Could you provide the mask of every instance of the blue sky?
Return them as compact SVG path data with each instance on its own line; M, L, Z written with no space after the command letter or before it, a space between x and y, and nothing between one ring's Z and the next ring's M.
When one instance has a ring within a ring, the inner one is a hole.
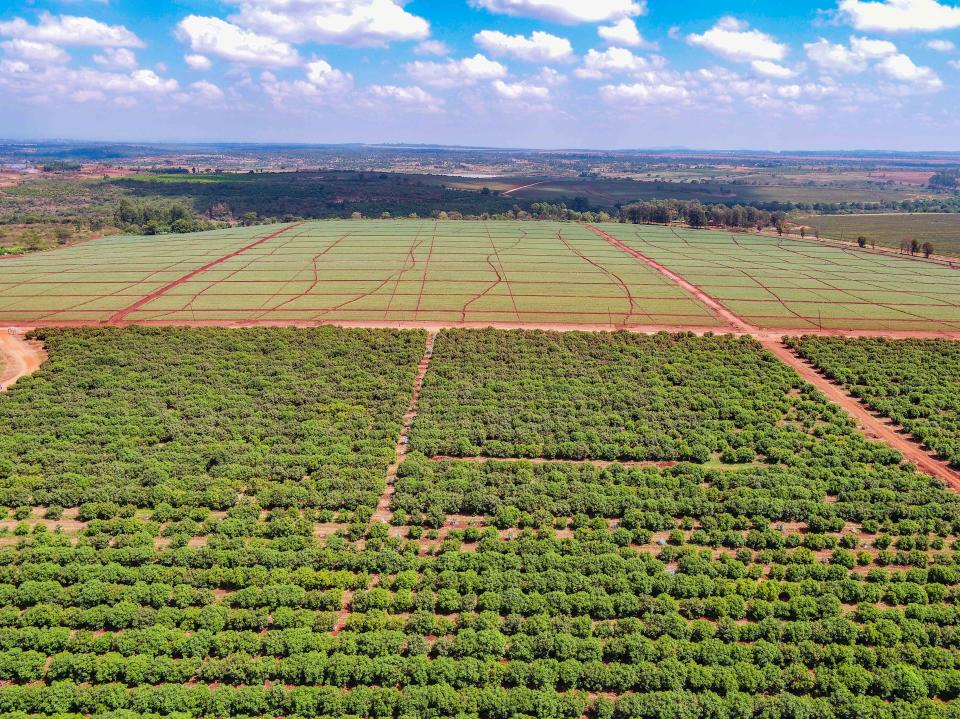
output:
M957 86L960 79L960 6L929 0L794 0L790 3L737 0L166 0L0 0L0 137L120 140L186 140L336 142L403 142L538 147L631 148L665 147L787 149L960 149Z

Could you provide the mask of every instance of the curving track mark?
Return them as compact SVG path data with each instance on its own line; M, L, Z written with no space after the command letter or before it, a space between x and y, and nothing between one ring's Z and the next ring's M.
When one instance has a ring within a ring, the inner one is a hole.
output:
M115 313L107 320L108 324L118 324L124 322L129 315L156 299L162 296L174 288L183 284L213 267L254 248L302 224L296 223L287 226L230 253L208 263L165 285L125 308Z
M626 325L631 317L636 313L636 304L635 299L629 287L621 277L593 260L575 248L558 232L558 237L567 248L571 252L599 270L618 284L624 293L628 303L628 311L624 317L622 324Z

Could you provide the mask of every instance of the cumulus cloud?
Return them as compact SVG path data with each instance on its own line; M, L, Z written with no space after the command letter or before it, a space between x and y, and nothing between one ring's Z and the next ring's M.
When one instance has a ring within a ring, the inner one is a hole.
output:
M445 42L433 39L431 40L426 40L417 44L414 48L414 53L422 56L426 55L443 56L449 55L451 51L450 47Z
M644 105L664 104L671 105L687 103L691 98L691 92L684 85L673 82L664 82L654 78L649 80L628 84L606 85L601 87L599 91L602 100L611 104Z
M300 58L296 50L287 43L240 28L219 18L189 15L178 24L176 32L178 38L199 54L216 56L232 62L258 66L271 67L294 66L300 64Z
M184 56L185 63L192 69L199 71L205 71L211 69L213 65L212 61L204 55L200 54L188 54Z
M601 26L597 29L599 37L609 45L625 47L641 47L647 44L639 31L635 22L629 18L625 18L610 26Z
M61 48L50 43L21 39L17 38L0 43L0 46L8 57L13 58L29 65L40 66L47 65L64 64L69 61L69 55Z
M417 86L373 85L366 89L370 95L379 100L385 101L395 105L407 106L412 108L430 111L437 111L442 107L443 101Z
M509 100L520 101L545 101L549 99L550 92L547 87L521 82L508 83L502 80L495 80L492 84L493 89L499 97Z
M658 57L652 60L636 55L629 50L624 48L613 47L603 51L592 49L584 56L582 66L575 71L578 77L589 79L598 79L614 74L635 74L664 64Z
M763 60L755 60L750 64L754 71L764 76L779 79L788 79L797 75L796 71L792 69L774 62Z
M6 22L0 22L0 36L5 36L38 42L72 46L127 47L144 47L143 43L137 36L122 25L109 25L88 17L64 15L55 16L45 12L40 15L37 25L33 25L18 17Z
M831 74L855 74L863 72L869 66L869 61L879 59L897 52L896 45L888 41L852 36L849 47L839 44L832 43L822 37L817 42L804 44L804 48L809 59L825 72Z
M179 84L175 79L162 77L152 70L140 69L129 73L107 72L90 68L73 69L64 67L49 67L41 69L19 68L20 72L13 73L8 71L16 68L0 67L0 84L22 94L27 99L44 102L54 98L75 102L102 101L109 98L137 96L152 97L170 97L179 91Z
M137 67L137 62L135 54L130 50L126 48L106 48L102 53L94 55L93 59L98 64L105 67L124 70L131 70Z
M931 68L917 65L906 54L898 53L884 58L878 62L877 69L880 73L897 82L909 84L912 89L919 91L934 92L942 88L943 82Z
M207 102L214 103L221 102L224 98L224 92L216 85L207 81L198 81L193 83L189 86L192 93L196 98Z
M340 95L351 90L353 85L353 78L351 74L332 67L329 63L321 59L315 59L305 65L305 78L291 81L281 80L267 70L260 75L261 87L277 107L285 106L288 101L328 102L333 96Z
M541 31L534 31L529 38L522 35L508 35L499 31L484 30L474 34L474 42L483 49L495 56L507 55L530 62L565 62L573 59L573 49L570 40Z
M935 0L884 0L874 1L852 0L840 0L838 8L838 16L860 31L905 32L911 31L930 32L952 29L960 27L960 7L940 3Z
M691 44L700 46L717 55L733 61L752 61L756 60L776 62L784 59L788 51L788 47L767 34L755 29L750 29L748 23L732 17L723 17L712 28L701 34L689 34L686 40Z
M955 44L951 41L940 39L935 39L927 42L926 44L928 48L938 52L948 53L953 52L956 48Z
M331 43L355 46L386 46L390 41L413 40L424 40L429 36L430 26L426 20L405 10L405 0L231 0L239 5L239 11L228 19L244 27L294 43L307 42Z
M494 12L567 24L607 22L643 14L646 10L646 1L628 0L469 0L472 6Z
M421 61L415 61L406 65L406 72L412 78L424 84L436 87L454 87L464 85L472 85L479 81L500 79L507 75L507 68L500 63L478 53L472 57L458 60L451 59L444 63Z

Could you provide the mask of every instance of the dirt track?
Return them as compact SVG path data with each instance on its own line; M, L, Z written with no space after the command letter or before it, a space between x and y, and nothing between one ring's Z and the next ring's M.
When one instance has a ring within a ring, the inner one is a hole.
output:
M6 329L0 329L0 385L0 391L5 391L21 377L31 374L38 369L47 356L45 351L39 342L25 340L21 334L12 334Z
M952 469L948 465L907 435L899 431L891 422L872 413L855 398L849 395L838 385L827 379L809 363L798 356L781 342L772 340L762 340L762 345L779 359L790 366L806 381L813 385L832 402L840 406L856 420L862 432L870 439L881 441L902 453L906 461L912 462L923 472L942 479L953 489L960 491L960 472Z

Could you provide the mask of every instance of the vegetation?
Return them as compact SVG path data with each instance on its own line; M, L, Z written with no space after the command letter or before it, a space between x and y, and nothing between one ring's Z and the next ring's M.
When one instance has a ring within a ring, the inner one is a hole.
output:
M816 227L824 238L851 241L863 237L868 245L902 249L905 243L909 247L916 241L918 249L914 254L922 251L923 244L930 244L937 254L960 256L960 214L928 213L900 214L860 214L809 216L800 216L794 221Z
M0 708L5 718L338 717L497 719L720 719L780 717L954 719L960 715L960 616L956 609L960 579L960 498L856 432L851 421L750 341L732 338L598 336L501 333L442 332L430 376L451 371L454 340L469 349L495 348L504 363L522 342L556 354L556 368L574 354L605 379L648 366L644 389L655 393L662 378L683 389L649 411L686 417L723 404L743 430L724 433L728 446L761 431L748 423L755 411L779 428L756 462L737 468L682 463L670 468L430 460L415 453L401 465L394 496L394 527L369 521L423 348L424 333L363 330L128 329L42 330L50 362L1 397L0 482ZM581 390L616 408L623 385L584 382ZM715 368L698 366L715 353L727 363L727 380L713 385ZM678 425L687 441L703 441L707 423ZM472 512L471 526L448 526L457 512ZM508 391L505 380L483 392Z
M956 467L960 467L960 343L946 340L891 340L880 338L851 339L806 336L788 339L789 344L823 371L828 377L841 383L850 393L866 402L871 409L891 419Z
M730 463L751 463L761 456L774 463L802 466L806 452L818 443L807 430L824 422L844 428L839 410L821 402L792 402L787 393L801 386L795 374L763 350L752 338L658 334L517 332L453 330L440 333L419 403L420 409L411 438L412 448L428 456L435 455L624 460L682 460L703 463L718 457Z
M0 406L0 505L86 506L93 515L110 519L121 505L144 509L162 502L178 507L230 508L241 495L256 497L263 507L336 508L374 507L391 460L424 335L373 330L241 330L195 329L175 331L133 329L38 330L51 355L42 373L18 383Z

